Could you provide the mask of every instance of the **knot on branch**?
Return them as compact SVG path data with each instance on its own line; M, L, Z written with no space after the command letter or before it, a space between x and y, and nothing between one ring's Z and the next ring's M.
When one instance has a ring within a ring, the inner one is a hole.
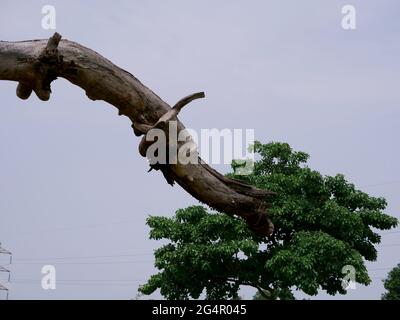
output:
M133 126L134 130L137 131L142 132L144 135L140 143L139 147L139 151L142 156L146 158L146 151L148 147L153 143L147 140L147 134L150 130L155 129L159 129L163 130L166 134L168 140L168 123L172 120L177 120L178 115L184 106L185 106L194 100L205 97L205 92L199 92L187 96L178 101L173 107L173 108L160 117L158 121L153 125L142 124L138 123L134 123Z
M39 60L43 62L56 61L60 60L59 59L58 50L59 41L60 43L62 36L56 32L53 36L49 39L45 48L39 57Z
M147 150L154 141L153 139L148 139L147 134L153 129L158 129L164 131L165 135L167 141L169 141L169 122L177 119L178 115L184 106L185 106L195 99L204 98L205 96L204 92L199 92L187 96L178 101L171 109L161 116L155 124L151 125L135 122L134 121L132 126L136 136L144 135L139 145L139 152L143 157L147 157ZM150 165L150 170L160 170L163 174L165 178L170 185L174 185L174 180L171 175L170 169L168 164L161 164L158 163ZM175 145L171 145L167 142L168 146L165 146L167 152L169 147L177 151L179 146ZM168 151L165 159L170 159ZM175 132L178 134L180 132Z
M19 82L16 93L19 98L24 99L28 99L33 90L40 100L46 101L49 100L51 92L51 82L57 79L57 77L63 64L63 56L58 54L58 46L62 36L56 32L48 41L46 46L38 58L34 65L34 79L29 82Z

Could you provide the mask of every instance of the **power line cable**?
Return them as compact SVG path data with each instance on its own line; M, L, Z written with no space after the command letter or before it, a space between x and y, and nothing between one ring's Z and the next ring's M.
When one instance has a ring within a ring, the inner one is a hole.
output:
M400 180L392 180L394 181L390 181L378 183L373 184L365 185L360 186L359 188L369 187L382 186L387 185L396 184L400 183Z
M14 262L36 261L39 260L56 260L77 259L88 259L107 258L126 257L147 256L154 255L151 253L138 253L134 254L128 254L108 255L103 255L83 256L76 256L56 257L48 257L34 258L30 258L14 259Z
M140 260L138 261L117 261L97 262L53 262L54 265L103 265L122 264L127 264L146 263L150 263L155 261L149 260ZM42 262L14 262L13 265L41 265L44 263Z

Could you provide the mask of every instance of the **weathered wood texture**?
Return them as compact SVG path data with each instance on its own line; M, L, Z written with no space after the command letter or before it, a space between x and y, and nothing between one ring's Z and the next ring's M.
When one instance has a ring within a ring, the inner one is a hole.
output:
M85 90L87 96L92 100L104 100L118 109L118 114L128 117L132 122L132 128L137 136L145 135L150 128L161 122L165 123L171 120L178 120L178 131L183 130L184 126L176 117L183 106L196 98L204 97L204 93L198 93L180 100L173 109L165 102L130 73L118 67L94 51L72 41L62 40L60 35L56 34L48 40L36 40L17 42L8 42L0 41L0 80L9 80L18 82L17 91L17 96L22 99L28 99L33 90L41 100L47 101L50 97L51 91L50 84L58 77L62 77ZM221 212L242 217L253 231L260 235L270 235L273 231L273 225L267 215L268 205L266 199L275 193L264 190L260 190L239 181L228 178L214 170L200 159L199 164L170 164L161 166L164 175L169 183L176 182L189 193L198 200Z

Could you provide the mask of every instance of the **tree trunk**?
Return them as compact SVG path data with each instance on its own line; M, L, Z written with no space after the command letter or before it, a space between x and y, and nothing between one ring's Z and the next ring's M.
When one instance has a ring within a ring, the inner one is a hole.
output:
M204 97L204 93L198 93L187 97L179 101L173 109L165 102L130 73L118 67L97 53L74 42L66 40L61 40L61 36L57 33L48 40L36 40L17 42L8 42L0 41L0 80L9 80L18 82L17 91L17 96L22 99L28 99L33 90L42 101L49 100L51 91L50 83L58 77L62 77L85 90L87 97L92 100L104 100L118 109L118 114L128 117L132 122L132 128L137 136L143 136L140 146L140 152L144 157L147 146L145 136L148 130L155 127L164 128L169 121L174 120L178 122L178 132L185 128L181 122L176 117L182 107L194 99ZM273 225L270 221L267 214L268 203L264 200L275 193L269 191L257 189L240 181L227 178L210 167L200 159L198 164L184 164L180 163L154 166L155 169L161 169L168 182L172 184L175 181L190 194L200 201L219 211L232 215L237 215L245 219L250 228L259 235L265 236L273 233Z

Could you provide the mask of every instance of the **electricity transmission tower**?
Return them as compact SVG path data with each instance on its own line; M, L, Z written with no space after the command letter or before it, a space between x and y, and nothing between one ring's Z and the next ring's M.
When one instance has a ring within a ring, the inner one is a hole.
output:
M12 253L2 247L0 241L0 254L9 255L9 264L13 263L12 262ZM0 281L0 291L5 291L6 293L6 299L8 300L9 291L7 287L5 287ZM9 283L11 274L10 275L10 270L9 270L2 266L0 266L0 272L8 273L8 278L7 283L8 281Z

